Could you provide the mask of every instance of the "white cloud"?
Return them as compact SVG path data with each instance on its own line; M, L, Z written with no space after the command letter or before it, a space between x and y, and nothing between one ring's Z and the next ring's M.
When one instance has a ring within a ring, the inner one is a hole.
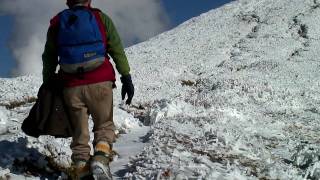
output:
M161 1L157 0L97 0L92 3L103 10L106 10L106 13L110 15L116 25L119 29L120 34L125 37L127 43L131 43L135 41L135 39L144 40L153 36L167 29L168 27L168 18L166 13L162 7Z
M42 70L41 56L43 51L46 36L46 32L49 25L49 20L60 11L66 8L65 4L65 0L60 1L52 0L0 0L0 14L10 15L14 16L14 25L11 38L9 43L14 56L17 62L17 66L13 71L15 75L32 74L40 74ZM169 22L167 15L159 0L94 0L92 5L102 10L110 16L113 20L125 45L130 45L138 41L143 41L167 29Z

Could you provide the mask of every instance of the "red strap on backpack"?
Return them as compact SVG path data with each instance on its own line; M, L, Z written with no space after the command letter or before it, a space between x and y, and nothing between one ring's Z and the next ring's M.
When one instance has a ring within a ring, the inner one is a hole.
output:
M107 48L107 32L104 24L101 18L100 14L100 10L91 8L91 10L96 18L99 28L100 31L102 36L103 41L105 45L106 50Z

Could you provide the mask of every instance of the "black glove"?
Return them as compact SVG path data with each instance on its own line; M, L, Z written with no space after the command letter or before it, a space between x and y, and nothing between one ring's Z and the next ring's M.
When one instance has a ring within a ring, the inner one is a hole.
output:
M49 79L45 82L43 84L43 88L47 88L51 90L53 92L57 94L62 94L63 88L64 88L62 78L57 74L53 74L53 75L49 77Z
M126 93L128 97L126 101L126 104L130 105L133 97L134 95L134 87L132 81L130 73L129 75L123 76L120 78L123 85L122 86L121 92L122 98L122 100L124 100L126 95Z

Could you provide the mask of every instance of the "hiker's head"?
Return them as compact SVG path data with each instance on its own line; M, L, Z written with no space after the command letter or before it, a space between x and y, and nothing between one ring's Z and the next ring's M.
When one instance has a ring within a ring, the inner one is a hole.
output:
M67 0L67 3L66 4L70 7L72 7L76 5L80 5L89 6L91 4L91 0Z

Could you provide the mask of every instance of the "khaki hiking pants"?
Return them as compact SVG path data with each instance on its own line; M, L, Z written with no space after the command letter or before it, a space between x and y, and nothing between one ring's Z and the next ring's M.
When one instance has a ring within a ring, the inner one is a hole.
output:
M105 82L74 87L64 89L64 97L68 111L70 115L71 122L73 129L73 134L71 146L72 154L72 161L82 160L86 161L90 159L90 148L89 144L90 138L88 118L91 114L93 121L94 125L93 129L94 137L93 146L99 142L106 142L112 144L115 140L115 134L114 132L115 128L113 120L113 96L112 87L113 83L109 81Z

